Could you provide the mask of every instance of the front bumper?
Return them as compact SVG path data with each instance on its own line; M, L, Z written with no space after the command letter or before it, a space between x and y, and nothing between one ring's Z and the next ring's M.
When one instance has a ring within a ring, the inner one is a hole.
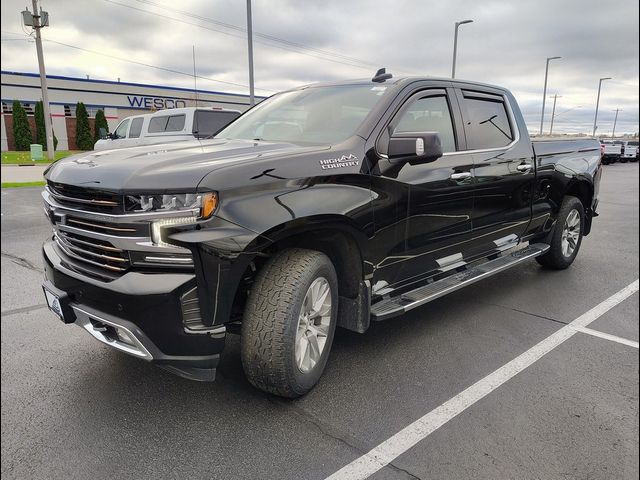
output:
M129 272L111 282L103 282L84 277L64 266L53 242L48 240L43 247L45 278L43 287L58 297L65 323L76 323L101 342L133 356L155 363L164 368L185 377L196 380L212 381L215 377L215 372L225 341L226 332L224 325L195 333L189 332L182 320L181 297L195 286L195 275L188 273L151 273Z

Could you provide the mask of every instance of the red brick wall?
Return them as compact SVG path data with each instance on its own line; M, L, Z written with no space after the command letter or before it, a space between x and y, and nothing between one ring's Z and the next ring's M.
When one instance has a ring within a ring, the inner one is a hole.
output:
M8 149L11 151L16 149L15 141L13 133L13 116L3 114L4 119L6 128ZM27 117L31 130L33 143L35 143L36 137L35 121L35 117L32 115Z

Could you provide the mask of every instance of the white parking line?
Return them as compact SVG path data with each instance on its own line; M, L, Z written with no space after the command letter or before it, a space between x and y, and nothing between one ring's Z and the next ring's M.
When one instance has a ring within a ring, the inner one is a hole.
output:
M363 480L384 467L442 426L534 363L577 333L579 328L585 327L639 290L639 280L632 283L557 331L517 357L406 427L362 456L328 477L327 480Z
M625 345L633 347L637 349L639 348L639 343L635 341L630 340L617 336L609 334L588 328L584 327L573 327L576 331L594 336L605 339Z

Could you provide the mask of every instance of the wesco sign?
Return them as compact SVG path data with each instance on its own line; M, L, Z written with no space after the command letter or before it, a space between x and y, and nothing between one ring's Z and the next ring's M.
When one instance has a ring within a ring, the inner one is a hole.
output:
M185 100L178 99L143 96L126 96L131 107L136 107L148 109L166 109L186 107L187 105Z

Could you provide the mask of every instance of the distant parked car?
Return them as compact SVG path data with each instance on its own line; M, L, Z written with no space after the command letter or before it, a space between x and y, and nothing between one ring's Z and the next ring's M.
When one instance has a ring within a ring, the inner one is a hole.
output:
M241 115L239 111L213 107L188 107L163 110L154 113L128 117L120 122L113 133L107 134L95 143L94 150L100 150L113 149L153 144L168 143L211 137Z
M638 153L639 141L625 141L623 147L621 161L624 162L628 161L633 162L638 161Z
M620 160L622 153L622 146L616 142L609 140L601 142L604 147L604 153L602 157L602 163L606 165L607 164L614 163Z

